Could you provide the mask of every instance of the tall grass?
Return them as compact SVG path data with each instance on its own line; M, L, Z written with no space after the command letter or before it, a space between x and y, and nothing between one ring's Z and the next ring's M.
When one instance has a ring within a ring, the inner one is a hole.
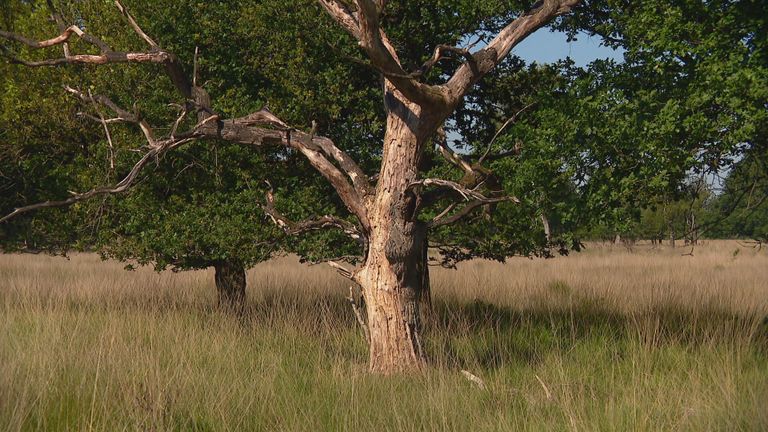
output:
M126 273L118 263L102 262L92 255L75 255L69 260L39 256L0 255L0 430L692 430L767 430L768 418L768 254L727 242L715 242L695 248L693 256L680 256L689 250L642 247L631 250L592 244L587 252L551 260L514 259L507 264L476 262L461 265L458 272L432 269L435 317L428 327L428 349L433 363L423 375L384 378L368 375L366 347L345 300L349 284L323 266L305 267L289 257L260 265L249 272L249 308L242 318L216 310L212 272L154 273L146 269ZM459 371L468 370L486 382L483 390L466 379Z

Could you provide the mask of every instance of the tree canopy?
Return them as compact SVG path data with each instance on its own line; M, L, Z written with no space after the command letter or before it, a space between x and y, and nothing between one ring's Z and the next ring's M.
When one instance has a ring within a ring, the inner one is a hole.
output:
M765 57L765 24L757 2L656 2L545 0L529 6L505 2L330 0L286 2L254 1L230 5L162 1L151 5L116 2L118 13L109 2L15 3L5 12L4 53L14 62L32 69L32 79L19 83L23 69L6 65L4 104L2 137L8 137L1 169L12 174L0 188L11 191L0 205L13 217L42 208L75 205L72 212L49 211L2 226L4 242L15 248L32 240L52 249L82 242L112 257L183 269L227 263L220 279L244 279L243 269L279 251L294 251L311 260L340 256L354 266L333 265L362 288L366 306L372 370L387 372L421 367L426 361L420 334L419 301L427 288L428 246L437 246L446 265L474 257L501 259L516 255L546 255L579 247L577 231L602 223L618 226L636 221L644 207L685 194L688 179L732 171L765 153L768 80ZM511 55L515 46L533 32L551 24L574 35L583 30L624 51L624 62L597 61L582 69L567 60L555 65L528 65ZM298 241L277 234L276 227L287 234L314 233ZM33 118L33 133L14 126ZM11 209L37 199L49 202Z

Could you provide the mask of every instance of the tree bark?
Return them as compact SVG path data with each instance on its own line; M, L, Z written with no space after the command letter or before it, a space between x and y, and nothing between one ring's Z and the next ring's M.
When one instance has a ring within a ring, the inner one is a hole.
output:
M427 138L436 128L438 119L427 117L418 105L409 102L387 81L385 99L388 116L382 164L376 191L367 204L371 226L366 261L355 277L362 288L366 306L370 336L370 369L374 372L388 374L422 369L427 364L422 342L421 305L428 293L423 292L427 283L427 225L416 218L417 210L416 196L411 187L418 179L418 168Z
M246 275L245 268L241 264L229 261L222 261L214 265L215 271L215 282L218 293L220 307L237 311L242 311L245 305L246 287Z

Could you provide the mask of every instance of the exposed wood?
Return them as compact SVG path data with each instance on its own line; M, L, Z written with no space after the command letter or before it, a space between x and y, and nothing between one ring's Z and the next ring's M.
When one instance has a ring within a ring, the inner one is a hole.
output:
M347 299L353 311L355 317L363 332L364 337L367 343L370 343L370 334L367 323L365 319L361 310L364 305L356 296L354 286L350 286L349 291L349 295Z
M547 243L551 243L552 239L551 227L550 224L549 219L545 213L540 214L540 218L542 222L543 227L545 236Z
M507 57L511 50L519 43L536 30L544 26L556 17L567 13L580 4L580 0L540 0L531 9L507 25L487 46L472 55L474 61L463 63L445 85L450 95L450 105L452 110L475 84Z

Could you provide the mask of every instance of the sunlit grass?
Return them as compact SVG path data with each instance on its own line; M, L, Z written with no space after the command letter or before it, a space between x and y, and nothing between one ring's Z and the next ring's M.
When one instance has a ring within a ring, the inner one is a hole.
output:
M216 310L212 272L156 273L143 269L132 273L88 254L70 259L0 254L0 429L5 430L674 430L765 430L768 426L768 283L768 255L728 241L699 246L692 256L680 256L689 249L616 248L593 245L586 253L552 260L516 259L505 265L486 262L466 263L459 272L433 271L436 312L427 334L431 364L425 374L384 378L368 375L366 346L345 301L349 283L322 266L305 267L288 258L261 265L249 272L249 309L243 318ZM486 390L475 387L460 373L463 368L484 379Z

